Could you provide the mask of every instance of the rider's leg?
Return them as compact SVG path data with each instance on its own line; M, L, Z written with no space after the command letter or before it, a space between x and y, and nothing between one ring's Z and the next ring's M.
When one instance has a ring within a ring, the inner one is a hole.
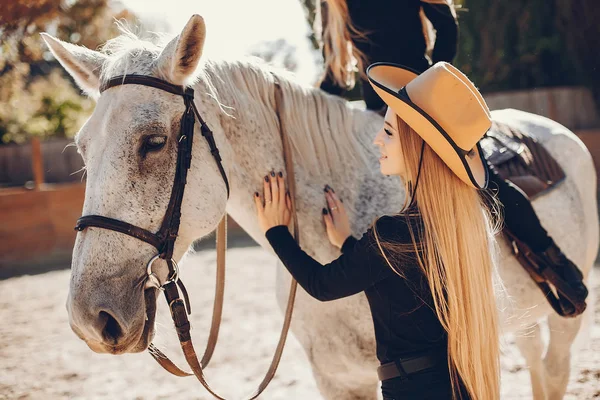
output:
M493 167L489 167L490 179L488 188L497 196L503 207L503 217L504 224L514 236L526 244L535 252L543 252L553 244L553 240L548 236L547 232L542 226L528 198L522 190L510 182L505 180L500 177Z
M583 277L580 271L562 252L541 224L528 198L517 186L501 178L493 167L489 167L490 179L489 188L497 197L503 206L504 223L508 230L521 241L528 245L536 255L551 265L558 266L557 271L561 276L576 292L583 299L587 298L588 291L582 281ZM575 310L571 304L566 305L561 303L566 314L572 314Z

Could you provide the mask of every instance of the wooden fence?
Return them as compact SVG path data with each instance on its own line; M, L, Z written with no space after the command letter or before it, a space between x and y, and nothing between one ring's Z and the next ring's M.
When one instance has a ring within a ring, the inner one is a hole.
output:
M0 279L24 273L29 273L67 267L70 263L71 255L76 236L74 226L82 211L85 193L85 184L80 182L80 177L74 179L70 172L80 159L76 152L70 156L61 156L53 160L46 160L44 154L54 154L57 149L64 149L63 142L55 141L45 144L34 138L28 146L14 146L7 154L27 157L9 162L4 161L2 165L10 165L20 172L18 180L13 178L11 182L31 182L27 187L12 187L0 189ZM228 229L230 237L246 237L245 233L233 219L228 218ZM49 176L64 183L48 183L45 177ZM195 244L196 249L210 247L210 243ZM23 164L24 159L29 165Z
M39 190L10 190L0 191L0 213L0 278L6 275L8 271L24 264L37 264L42 269L47 269L52 267L54 263L61 263L63 268L68 266L75 238L74 224L81 212L83 203L85 186L80 184L47 185Z
M600 127L600 118L598 114L598 108L589 89L581 87L559 87L517 91L482 94L491 110L512 108L544 116L560 123L573 131L594 129Z
M73 141L66 139L54 139L41 142L40 147L41 153L39 159L32 156L32 146L28 145L12 145L0 146L0 188L5 187L21 187L34 180L34 173L32 163L32 159L37 159L42 160L41 170L43 173L43 181L47 183L52 183L81 182L82 172L76 173L84 166L81 158L74 147L68 145Z

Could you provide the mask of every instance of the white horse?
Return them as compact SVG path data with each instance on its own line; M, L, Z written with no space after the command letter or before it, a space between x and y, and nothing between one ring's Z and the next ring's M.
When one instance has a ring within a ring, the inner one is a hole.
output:
M329 183L344 200L352 221L354 235L362 233L378 214L396 212L405 197L398 179L381 176L372 138L382 123L381 116L354 108L344 100L298 84L281 73L250 62L200 62L205 35L204 19L194 15L179 35L163 47L126 33L108 42L101 53L43 36L56 58L85 92L98 99L96 109L77 135L76 142L87 169L86 195L82 215L97 214L122 220L157 232L167 206L175 170L176 148L179 120L184 109L181 97L140 85L126 85L108 90L99 96L98 88L105 79L124 74L151 75L179 85L193 84L198 109L213 130L231 186L231 196L227 202L225 185L202 136L197 132L182 210L183 216L174 256L181 258L194 240L211 232L227 211L259 245L271 250L258 226L252 197L267 170L284 170L274 98L274 75L282 84L285 107L282 114L294 153L298 197L297 201L302 247L321 262L328 262L340 254L328 241L319 214L324 204L323 187ZM78 234L74 249L70 290L67 304L72 330L96 352L119 354L144 351L153 335L156 294L154 289L143 291L146 264L156 249L134 238L110 231L92 228ZM327 399L375 399L378 395L374 334L366 297L362 294L321 304L300 289L291 330L307 352L320 393ZM539 116L513 110L494 111L493 118L535 135L556 158L568 176L556 190L535 200L534 206L544 225L566 254L589 276L598 247L598 219L596 205L596 176L591 156L576 135L557 123ZM512 255L504 240L500 240L501 258L500 275L512 301L503 308L503 329L517 333L518 343L530 369L535 399L558 399L564 396L569 376L570 347L579 330L582 318L564 319L554 313L534 283ZM278 269L277 296L283 305L290 277L283 267ZM550 327L550 339L545 357L538 324L546 319Z

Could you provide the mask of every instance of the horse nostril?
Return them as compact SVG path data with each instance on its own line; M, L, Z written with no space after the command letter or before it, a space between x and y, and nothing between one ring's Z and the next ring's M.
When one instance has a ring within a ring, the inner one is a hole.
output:
M110 342L114 345L116 345L119 339L123 334L122 330L119 324L114 317L105 311L101 311L100 316L101 320L106 320L105 326L102 331L102 336L106 342Z

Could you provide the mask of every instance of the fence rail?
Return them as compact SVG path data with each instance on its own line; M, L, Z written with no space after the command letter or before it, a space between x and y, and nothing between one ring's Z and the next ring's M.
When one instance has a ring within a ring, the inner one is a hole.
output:
M22 187L28 182L34 182L34 168L31 160L39 159L43 160L39 167L39 172L43 172L43 180L47 183L74 183L82 181L82 172L76 173L83 168L83 162L75 147L67 146L73 141L66 139L51 139L40 143L41 158L32 157L36 147L29 145L12 145L0 146L0 187Z
M547 117L563 125L573 131L593 129L600 127L600 118L598 114L598 108L589 89L582 87L557 87L553 88L543 88L531 90L513 91L483 94L490 110L511 108L529 112Z

